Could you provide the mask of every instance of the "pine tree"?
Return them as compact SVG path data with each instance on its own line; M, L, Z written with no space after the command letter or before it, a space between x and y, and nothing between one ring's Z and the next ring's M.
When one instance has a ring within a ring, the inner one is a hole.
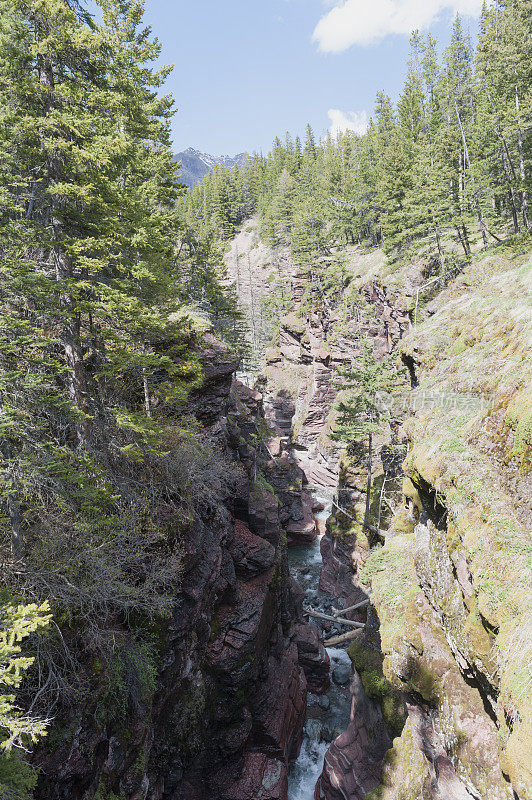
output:
M468 213L473 212L476 217L485 249L488 245L487 231L484 217L483 204L485 200L485 182L481 180L472 160L472 147L473 139L471 132L474 123L475 107L473 92L473 69L470 40L464 33L460 17L456 15L450 43L445 54L445 70L443 82L444 101L446 106L447 148L447 155L455 193L455 206L459 209L458 218L465 236L465 226Z
M529 50L530 28L529 1L508 0L483 11L477 55L458 15L454 21L451 40L440 65L435 38L414 32L406 81L396 108L384 93L378 94L374 113L366 133L360 137L350 132L318 142L308 124L304 147L287 133L274 141L271 153L265 158L254 155L245 171L254 201L240 206L243 188L228 185L234 225L244 220L237 208L258 209L264 237L275 247L290 245L296 261L306 268L333 245L362 243L382 247L390 258L400 259L413 255L437 262L443 271L458 260L460 247L468 260L480 236L484 246L529 225L530 154L526 123L531 114ZM213 190L210 176L205 179L205 196Z
M414 112L410 124L403 122L403 129L411 128L410 147L410 182L405 193L404 201L406 225L410 242L410 249L416 252L422 251L429 239L436 245L440 267L443 268L445 262L443 240L444 229L449 225L451 209L448 188L439 151L439 140L442 121L441 106L438 87L440 76L434 39L429 35L424 39L416 34L412 40L413 57L410 62L410 86L415 88L412 98L416 98L413 106Z
M294 147L294 172L297 173L301 167L303 154L300 136L296 136Z
M492 144L492 150L496 148L498 156L497 165L498 181L501 186L498 197L503 201L506 194L515 232L519 229L518 210L525 228L530 226L528 207L527 156L523 125L523 120L531 114L530 85L532 75L529 64L532 53L530 46L531 24L526 4L506 3L503 8L484 8L481 19L481 30L476 60L479 95L485 106L486 125L493 131L496 144Z
M261 231L267 242L274 248L289 243L292 227L296 193L296 184L294 179L287 170L283 170L276 181L275 192L273 199L264 215Z
M231 192L227 172L220 168L216 168L213 174L212 183L212 192L210 206L210 218L223 239L229 239L233 236L235 231L233 210L231 200Z
M381 235L385 252L390 253L401 246L403 239L405 226L405 213L404 209L405 197L410 182L411 150L411 142L404 136L400 124L397 122L390 98L379 92L375 110L376 122L374 147L376 151L377 167L374 174L374 184L377 192L376 201L380 219Z
M304 155L307 159L311 161L315 161L317 157L317 151L314 134L312 128L308 122L306 127L305 144L304 151Z
M383 393L390 392L397 380L397 376L386 362L379 362L375 359L371 343L367 339L362 341L358 362L338 372L340 378L338 386L342 393L336 404L338 415L333 438L348 443L357 442L367 437L368 459L368 473L364 522L364 527L369 526L369 513L371 486L373 443L373 433L377 431L385 419L390 417L391 411L382 400Z
M35 782L35 776L31 769L18 757L19 753L46 734L46 721L22 713L16 706L16 693L35 658L22 655L21 642L32 634L47 627L51 619L48 603L44 603L40 606L3 604L0 607L0 691L7 690L8 694L0 694L0 796L5 797L13 796L21 798L30 797L29 793Z

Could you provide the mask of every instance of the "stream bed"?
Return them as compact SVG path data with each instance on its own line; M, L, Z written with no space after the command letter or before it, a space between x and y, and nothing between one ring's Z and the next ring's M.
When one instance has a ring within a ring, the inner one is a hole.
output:
M331 742L348 727L350 715L350 701L349 680L345 681L345 677L352 666L345 647L327 648L331 662L331 686L327 693L319 696L309 693L307 705L307 717L300 755L291 767L288 785L288 800L313 800L315 785L322 771L325 754ZM320 547L321 534L313 544L291 547L288 553L290 572L305 592L307 604L322 610L328 609L334 602L334 598L318 589L322 564ZM324 510L315 514L317 519L325 521L331 513L332 505L332 493L328 496L323 488L316 488L313 492L311 485L305 488L314 499L325 506Z

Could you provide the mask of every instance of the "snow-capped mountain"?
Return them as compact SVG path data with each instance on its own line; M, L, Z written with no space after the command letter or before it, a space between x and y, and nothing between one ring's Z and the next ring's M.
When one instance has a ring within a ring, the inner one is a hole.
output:
M181 163L181 181L188 186L192 187L199 182L218 164L227 167L231 167L237 164L241 165L246 153L241 153L233 157L225 155L221 156L214 156L210 154L203 153L191 147L187 149L175 155L175 160Z

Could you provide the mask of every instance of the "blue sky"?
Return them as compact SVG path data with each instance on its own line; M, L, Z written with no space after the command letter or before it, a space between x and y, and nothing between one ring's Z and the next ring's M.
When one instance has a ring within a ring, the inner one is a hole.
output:
M383 89L396 99L404 78L409 47L409 31L416 27L430 29L445 45L449 38L451 21L456 10L467 15L464 20L474 33L482 0L306 0L146 0L145 18L163 45L162 62L176 64L166 86L174 96L178 110L172 126L175 152L190 146L216 155L263 149L268 152L274 136L288 130L293 134L302 134L308 121L319 136L331 126L330 110L337 125L363 125L364 113L370 116L376 92Z

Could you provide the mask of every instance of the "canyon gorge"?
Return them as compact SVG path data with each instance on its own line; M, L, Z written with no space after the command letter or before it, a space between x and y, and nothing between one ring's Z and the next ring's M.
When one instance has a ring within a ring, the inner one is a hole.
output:
M412 265L388 282L378 253L353 252L336 290L328 294L299 273L287 252L274 254L259 239L256 219L250 219L227 252L228 276L237 286L259 368L239 368L235 356L208 331L197 337L203 380L189 398L189 409L207 433L214 455L231 474L229 487L190 520L183 546L183 573L170 620L154 632L160 666L151 685L143 685L142 671L125 701L126 717L105 716L97 694L64 718L52 744L36 750L42 796L64 800L98 797L101 786L135 800L412 800L526 799L530 797L529 700L518 683L528 647L526 547L516 549L501 575L496 560L505 553L504 524L524 533L532 518L531 480L519 470L517 443L528 391L509 362L530 370L528 316L515 312L514 299L531 286L525 258L517 257L485 282L455 275L419 301L427 275ZM382 402L395 405L373 436L369 513L366 519L368 452L364 446L347 447L334 438L338 368L355 358L366 340L377 361L392 352L403 365L399 387ZM288 312L280 316L278 341L271 345L263 309L280 279ZM462 462L457 419L474 447L475 459ZM493 353L493 325L505 327L504 358ZM479 387L505 396L505 400L483 407ZM494 648L497 635L513 649L502 663ZM474 309L480 300L493 303L483 325ZM486 476L501 490L490 495ZM362 300L351 314L353 294ZM502 286L511 311L501 302Z
M531 246L532 0L434 4L430 26L424 3L387 2L421 20L407 50L383 44L380 68L373 71L357 13L380 14L381 5L362 0L332 3L307 42L309 4L278 1L280 16L267 4L212 4L199 32L189 16L199 5L120 0L0 0L0 800L532 800L532 265ZM345 19L339 49L366 48L360 63L321 58L323 24ZM180 57L175 105L166 53ZM195 129L173 114L197 103ZM208 155L219 150L242 151L247 143L257 149L233 157ZM325 99L343 106L329 110L330 130L323 131ZM273 127L287 124L294 130L275 137ZM166 44L149 27L158 19ZM288 59L283 67L277 45L283 41ZM180 150L196 130L196 147ZM411 29L402 19L396 42ZM361 91L377 92L373 106ZM467 25L456 11L467 5Z

